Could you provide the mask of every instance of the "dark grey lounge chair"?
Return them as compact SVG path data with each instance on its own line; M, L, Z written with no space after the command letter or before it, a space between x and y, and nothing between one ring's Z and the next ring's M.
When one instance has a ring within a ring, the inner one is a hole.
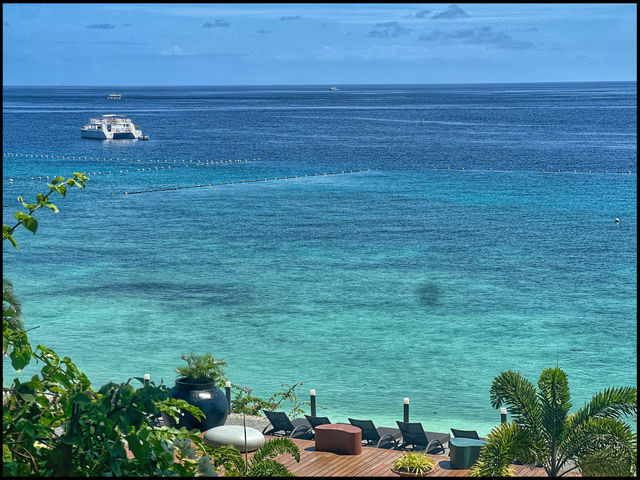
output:
M268 430L269 426L265 427L262 433L268 435L275 435L302 438L310 438L312 427L306 419L301 418L297 418L290 420L287 415L283 412L268 411L264 410L264 413L271 424L271 430ZM279 434L276 432L284 432L284 434Z
M451 428L451 431L453 435L453 437L458 438L466 438L477 439L486 440L485 438L481 438L475 430L471 431L454 429L455 428Z
M308 422L311 426L313 436L315 436L315 428L320 425L328 424L332 424L328 417L322 417L307 415L305 415L306 418Z
M401 435L400 430L396 428L382 427L376 428L372 420L359 420L348 418L349 422L362 430L362 442L366 441L368 445L374 445L378 448L398 448Z
M449 441L450 435L445 433L431 432L424 431L421 423L417 422L414 423L397 421L397 423L402 435L402 443L399 448L406 450L408 446L412 446L412 450L424 450L425 453L430 453L433 449L440 450L445 454L445 446Z

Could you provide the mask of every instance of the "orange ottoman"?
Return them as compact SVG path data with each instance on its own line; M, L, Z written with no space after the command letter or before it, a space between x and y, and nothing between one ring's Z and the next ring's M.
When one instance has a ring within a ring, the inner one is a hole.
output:
M316 450L321 451L326 451L343 454L352 455L357 455L361 454L362 448L362 429L348 424L326 424L315 427L315 436Z

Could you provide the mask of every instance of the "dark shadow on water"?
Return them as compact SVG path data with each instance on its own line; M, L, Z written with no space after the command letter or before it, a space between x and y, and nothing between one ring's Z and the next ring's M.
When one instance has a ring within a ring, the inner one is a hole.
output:
M252 294L246 291L245 287L230 284L220 285L193 284L187 285L176 283L144 282L122 282L91 286L73 286L71 292L65 289L52 294L59 295L97 296L105 298L119 298L123 297L183 302L188 300L202 306L233 305L245 305L253 303L254 299Z
M419 303L423 306L428 307L435 307L440 305L440 298L442 293L440 288L436 285L432 283L424 283L415 290L417 294Z

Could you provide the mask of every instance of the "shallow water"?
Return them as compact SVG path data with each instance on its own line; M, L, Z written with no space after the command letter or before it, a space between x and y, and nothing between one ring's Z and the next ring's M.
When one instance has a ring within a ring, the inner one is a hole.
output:
M90 172L91 179L85 191L74 190L56 202L61 213L40 212L37 236L24 230L16 236L22 252L3 248L3 269L23 303L25 322L33 344L41 343L71 357L96 386L150 373L153 380L171 383L182 352L209 352L226 360L229 379L264 397L300 380L302 399L316 388L321 413L341 422L349 416L391 426L402 417L403 397L410 397L411 420L421 421L427 430L476 429L484 436L499 422L499 412L490 407L489 390L493 377L507 369L518 370L535 383L542 369L558 364L567 372L576 409L602 388L637 384L636 287L637 217L636 83L401 86L346 86L334 93L323 87L57 87L3 88L3 223L10 223L18 194L28 199L45 189L46 176ZM91 116L109 113L129 114L151 141L100 142L80 138L80 126ZM4 386L16 375L5 360L3 367ZM124 93L123 101L106 101L111 92ZM220 186L220 182L268 179ZM132 192L202 186L137 194Z

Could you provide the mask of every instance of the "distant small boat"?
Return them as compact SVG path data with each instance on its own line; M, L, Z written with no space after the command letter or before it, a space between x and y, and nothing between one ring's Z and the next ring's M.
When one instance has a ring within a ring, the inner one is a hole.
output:
M121 94L109 94L107 98L108 99L112 100L121 99L123 98L123 95Z
M330 87L330 91L339 91L340 89L336 87Z

